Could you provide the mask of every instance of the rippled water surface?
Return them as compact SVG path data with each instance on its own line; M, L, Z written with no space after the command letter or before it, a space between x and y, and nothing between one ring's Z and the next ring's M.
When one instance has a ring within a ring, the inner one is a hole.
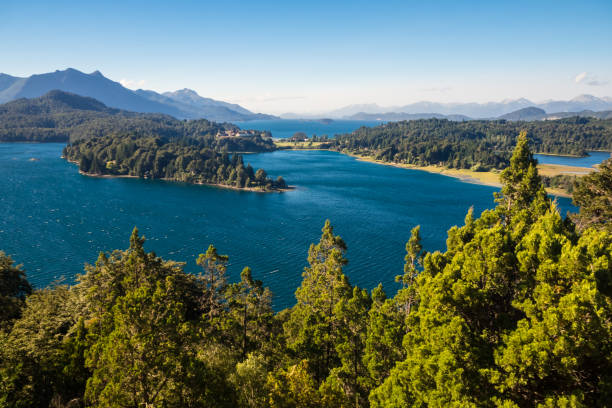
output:
M393 288L393 276L402 273L405 245L412 227L420 223L425 248L429 250L444 249L447 228L462 221L468 208L473 205L478 213L493 205L492 194L495 188L462 182L445 176L363 162L334 152L312 151L283 151L245 156L245 161L266 169L271 176L281 175L297 189L286 193L262 194L151 180L94 178L79 175L75 166L60 159L62 144L0 144L0 247L25 267L29 278L37 287L43 287L62 276L70 283L86 262L93 263L99 252L127 247L132 227L137 226L147 238L146 247L164 257L185 262L187 271L197 271L194 258L212 242L221 253L230 255L230 278L237 279L243 266L250 265L256 278L263 280L275 293L275 308L290 306L294 301L294 291L300 282L309 244L318 240L325 219L329 217L336 230L347 242L349 263L345 271L353 283L370 289L380 281ZM571 207L569 199L559 198L563 213Z

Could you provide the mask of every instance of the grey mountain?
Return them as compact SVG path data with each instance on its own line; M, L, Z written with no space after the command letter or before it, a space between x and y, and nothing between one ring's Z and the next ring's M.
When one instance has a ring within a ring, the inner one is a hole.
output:
M548 101L538 104L524 98L497 102L479 103L441 103L424 101L401 106L382 107L375 104L369 104L351 105L318 115L327 117L348 119L357 115L371 114L381 116L389 115L394 116L401 114L422 115L426 114L453 115L459 115L477 119L496 118L516 111L521 109L533 107L541 109L547 112L571 112L612 110L612 98L606 97L600 98L590 95L582 95L567 101Z
M193 91L185 90L163 95L153 91L141 90L133 91L124 87L119 83L106 78L98 71L89 74L69 68L64 70L22 78L0 73L0 103L4 103L15 99L39 97L55 89L97 99L107 106L131 111L149 113L162 113L171 115L181 119L204 118L215 121L233 121L275 118L272 116L253 113L239 106L207 98L202 98Z
M447 119L453 121L460 121L469 120L472 119L464 115L445 115L437 113L409 113L397 112L375 113L370 113L360 112L353 115L344 117L344 119L352 120L385 121L400 121L407 120L430 119L434 118L439 119Z

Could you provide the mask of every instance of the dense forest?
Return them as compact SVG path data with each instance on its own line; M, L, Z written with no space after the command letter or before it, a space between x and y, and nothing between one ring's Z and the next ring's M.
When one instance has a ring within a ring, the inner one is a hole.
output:
M612 163L581 180L575 199L581 211L571 218L563 218L544 190L524 133L519 139L507 169L501 173L502 189L496 196L497 206L477 216L470 209L463 225L448 230L447 251L428 253L422 247L419 227L408 230L404 271L397 271L401 290L388 295L381 285L370 291L352 285L342 270L348 262L346 244L326 221L319 242L311 244L294 307L273 313L270 293L247 266L238 278L225 275L229 257L219 254L212 244L197 260L201 274L185 274L182 263L165 260L144 249L145 239L134 229L128 249L104 253L79 276L74 286L60 285L33 291L22 268L0 253L0 407L301 407L607 407L612 398Z
M510 155L515 143L515 135L526 130L532 142L532 148L539 153L564 154L584 156L587 150L601 150L612 151L612 119L603 120L591 118L576 117L557 120L529 122L517 122L501 120L475 120L459 122L440 119L417 120L388 123L373 128L363 127L350 134L337 135L332 149L359 155L370 156L383 161L419 165L438 165L453 168L480 170L503 169L509 164Z
M78 140L66 146L63 151L63 155L67 160L78 164L80 172L90 175L132 176L141 178L160 179L202 184L215 184L243 188L251 188L266 191L278 190L287 188L285 181L280 176L275 180L270 179L264 169L254 170L250 164L244 165L243 156L237 153L230 156L227 152L217 152L203 139L181 138L168 140L157 137L148 137L133 135L112 135Z
M203 119L197 120L179 120L167 115L138 113L109 108L102 103L94 99L60 91L52 91L41 97L29 99L19 99L0 106L0 142L66 142L110 135L130 133L167 139L184 138L199 139L213 149L246 152L260 152L276 150L268 132L254 132L250 135L237 137L215 137L219 134L239 131L237 126L226 123L220 124Z

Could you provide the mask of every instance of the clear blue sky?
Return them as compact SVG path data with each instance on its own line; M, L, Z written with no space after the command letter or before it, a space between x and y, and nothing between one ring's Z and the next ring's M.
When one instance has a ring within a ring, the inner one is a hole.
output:
M585 93L601 96L612 96L612 0L588 1L307 1L106 1L102 2L1 0L0 8L0 72L23 76L71 67L87 72L99 70L106 76L130 86L163 91L189 87L204 96L240 103L250 109L274 113L320 111L348 104L373 102L387 106L426 100L446 102L459 101L488 101L524 97L537 101L552 98L566 99Z

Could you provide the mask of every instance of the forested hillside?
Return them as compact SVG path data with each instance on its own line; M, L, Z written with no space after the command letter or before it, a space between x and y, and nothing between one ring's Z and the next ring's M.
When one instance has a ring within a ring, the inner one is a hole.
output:
M389 123L371 128L363 127L350 134L337 136L333 149L354 154L373 157L378 160L416 165L439 165L452 168L484 170L505 168L508 164L511 152L515 144L515 135L524 130L529 135L534 151L540 153L562 154L584 156L587 150L601 150L612 151L612 119L574 118L532 122L514 122L502 120L488 121L468 121L460 122L436 119L407 121Z
M319 242L311 244L294 307L273 313L270 293L247 266L238 278L225 275L229 259L211 246L196 259L202 269L200 275L185 274L182 263L165 260L145 250L145 240L134 229L128 249L102 253L73 286L59 285L33 291L22 268L0 253L0 407L142 407L385 407L607 407L612 399L612 238L610 227L611 165L583 179L576 202L582 206L576 222L563 218L544 190L524 133L519 139L507 169L502 172L503 189L496 196L497 206L479 215L469 211L463 225L449 229L446 252L426 253L421 244L419 226L406 231L407 242L404 271L398 271L399 292L387 294L381 285L370 291L353 285L343 271L347 261L347 245L326 221Z
M174 138L193 138L202 140L210 147L220 151L226 148L230 151L268 151L275 150L273 143L269 139L270 133L261 132L246 136L227 138L216 138L217 133L224 134L229 131L234 132L240 130L234 125L226 123L220 124L203 119L199 120L179 120L167 115L138 113L109 108L97 100L60 91L52 91L39 98L20 99L0 106L0 142L66 142L118 134L132 133L142 136L151 136L169 139Z
M160 179L202 184L216 184L241 188L255 188L266 191L283 189L287 187L283 179L271 180L262 168L256 171L249 165L245 166L241 154L234 154L230 157L227 152L221 153L210 147L206 140L187 138L167 140L157 137L147 137L131 135L118 135L77 140L64 148L63 155L66 159L79 165L79 169L82 173L90 175L131 176L143 178Z

